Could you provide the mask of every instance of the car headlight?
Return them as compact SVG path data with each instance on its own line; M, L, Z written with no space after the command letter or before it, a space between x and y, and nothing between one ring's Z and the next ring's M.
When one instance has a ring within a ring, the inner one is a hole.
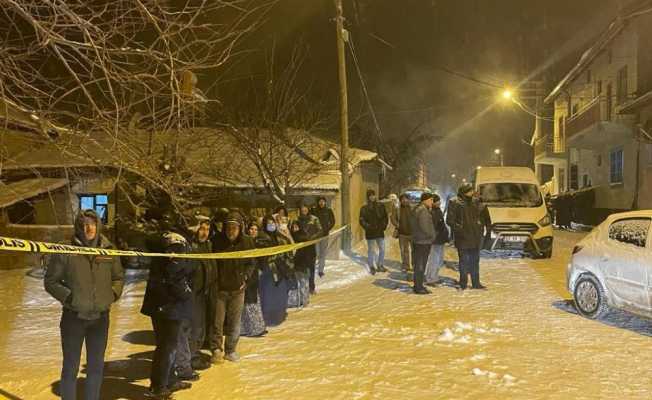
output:
M545 216L538 221L538 224L543 227L551 225L552 221L550 216L551 215L547 214Z

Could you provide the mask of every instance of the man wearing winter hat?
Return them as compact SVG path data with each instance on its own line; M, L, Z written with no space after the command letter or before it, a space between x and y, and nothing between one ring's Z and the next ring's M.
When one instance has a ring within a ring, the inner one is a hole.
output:
M460 186L458 192L458 196L450 201L446 221L453 232L455 244L459 254L460 290L466 290L468 282L468 274L471 274L472 286L473 289L486 289L480 282L479 269L480 250L485 228L488 228L489 220L486 209L475 197L474 189L471 184L466 183Z
M322 196L319 198L316 206L312 208L311 213L319 219L322 228L321 237L327 237L335 224L335 217L332 209L327 206L326 198ZM318 273L320 277L324 276L326 257L329 246L329 239L324 239L319 242L317 247L318 257Z
M359 219L360 224L365 231L365 237L367 241L368 251L368 260L369 272L373 275L377 272L385 272L384 263L385 244L384 241L384 232L387 227L389 220L385 207L377 201L376 193L372 188L367 191L367 204L361 208ZM378 253L377 258L374 247L378 247Z
M421 196L421 202L415 209L412 215L411 227L412 241L414 248L414 273L413 275L414 285L413 289L416 294L427 294L431 292L424 287L424 275L432 245L436 237L431 210L433 206L433 193L424 192Z
M215 303L215 315L214 325L210 331L209 343L212 355L211 363L220 363L222 358L235 363L240 359L236 349L240 335L240 324L244 301L246 282L250 275L255 270L255 259L251 258L217 259L217 283L218 291L210 301ZM223 222L223 231L215 237L213 251L217 253L222 252L234 252L255 249L255 244L253 239L243 233L244 222L240 213L236 211L230 211Z

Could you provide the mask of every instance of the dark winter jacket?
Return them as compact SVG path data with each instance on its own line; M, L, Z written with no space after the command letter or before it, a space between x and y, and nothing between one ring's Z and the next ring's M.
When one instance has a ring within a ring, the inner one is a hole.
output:
M359 221L365 232L365 238L369 240L381 238L385 236L384 232L388 224L388 216L384 205L378 202L373 202L365 205L361 208L360 213Z
M321 236L327 236L335 225L335 216L331 208L327 206L323 207L323 208L318 205L311 210L312 215L316 216L319 220L322 228L322 232Z
M56 254L51 256L44 279L45 290L62 304L64 308L77 312L79 318L90 320L99 318L101 313L109 310L112 303L119 299L122 293L124 282L124 274L119 257ZM75 236L72 241L73 245L86 247L95 246L101 248L111 248L111 244L101 236L101 221L98 217L96 239L91 243L85 243L83 231L83 215L79 215L75 222Z
M160 317L173 320L191 320L193 305L192 278L194 271L194 265L192 260L187 259L158 257L153 259L150 269L146 290L141 309L141 313L153 317ZM163 248L164 252L181 254L193 251L189 245L174 245Z
M278 255L272 256L268 258L268 266L271 270L273 274L275 282L279 282L285 279L289 279L294 269L294 252L287 252ZM278 232L269 232L267 233L272 243L272 246L280 246L292 244L289 238Z
M406 236L411 236L410 221L414 210L412 206L408 204L404 206L402 205L394 210L392 217L392 223L398 231L399 235Z
M294 241L298 243L311 241L321 237L322 228L318 218L313 215L301 215L295 223L299 225L299 230L292 233ZM304 273L309 268L309 264L313 262L316 256L316 249L314 244L297 250L295 256L295 269Z
M218 291L234 292L244 290L247 279L250 277L256 265L255 259L251 258L238 258L234 259L223 259L217 260L218 272ZM234 242L229 241L225 233L217 234L215 242L214 252L218 253L250 250L255 248L254 240L250 237L245 235L241 232Z
M210 287L217 284L218 277L217 268L217 260L211 259L203 259L193 261L194 265L195 265L192 278L192 287L193 293L197 295L208 293ZM213 253L211 240L209 239L203 242L199 242L196 238L191 244L192 249L192 253L203 254Z
M270 257L260 257L255 259L255 269L251 274L247 282L245 293L245 304L255 304L258 302L259 280L259 272L268 266ZM262 248L271 247L274 245L271 238L264 231L260 231L254 241L256 248Z
M411 223L411 232L412 234L411 239L413 244L432 244L436 237L431 210L422 203L417 206L412 214Z
M449 233L444 219L444 215L442 211L439 207L434 207L431 212L432 212L433 223L435 231L436 236L433 244L440 245L444 244L449 242Z
M455 246L459 249L480 249L485 227L488 227L488 216L486 208L476 199L460 195L450 201L447 214L446 221L453 232L455 242Z

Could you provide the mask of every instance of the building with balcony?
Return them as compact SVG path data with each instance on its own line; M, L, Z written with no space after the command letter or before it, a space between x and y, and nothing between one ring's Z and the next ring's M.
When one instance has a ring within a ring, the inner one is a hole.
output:
M640 151L641 143L636 112L626 106L652 89L652 0L631 1L584 53L577 64L573 67L546 98L543 103L554 107L554 119L551 142L549 137L539 145L541 151L536 153L541 159L550 161L550 155L563 155L564 160L556 164L555 176L559 182L557 186L559 193L587 190L594 190L594 207L597 214L604 215L614 211L627 210L638 207L641 181L640 166Z

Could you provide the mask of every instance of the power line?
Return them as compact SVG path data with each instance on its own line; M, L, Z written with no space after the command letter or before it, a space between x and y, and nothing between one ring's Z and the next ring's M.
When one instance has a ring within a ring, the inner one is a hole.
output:
M359 65L358 59L352 37L351 37L349 33L349 39L347 42L352 55L358 76L360 80L363 91L372 119L374 123L378 138L381 140L382 138L382 132L374 109L369 96L366 84Z

